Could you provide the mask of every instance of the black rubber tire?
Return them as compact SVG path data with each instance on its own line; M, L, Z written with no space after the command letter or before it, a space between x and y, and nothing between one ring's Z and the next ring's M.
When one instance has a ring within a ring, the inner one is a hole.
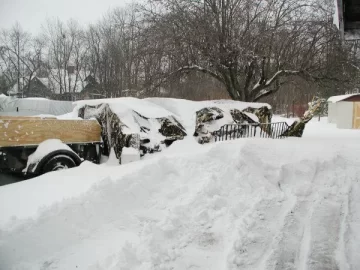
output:
M72 168L77 166L74 160L70 157L66 155L60 154L52 157L47 161L45 163L42 169L42 173L48 173L48 172L60 170L65 169Z

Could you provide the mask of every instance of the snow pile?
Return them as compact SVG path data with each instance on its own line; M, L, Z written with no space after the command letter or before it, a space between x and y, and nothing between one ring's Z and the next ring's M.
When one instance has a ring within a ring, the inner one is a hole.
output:
M122 149L121 160L121 164L126 164L132 162L141 160L140 159L140 153L138 150L131 147L125 147Z
M50 100L42 98L23 98L1 97L0 102L0 115L5 116L34 116L42 114L51 115L61 115L72 112L73 108L72 102L68 101L60 101Z
M325 141L317 139L289 139L285 140L247 139L195 147L194 141L187 140L174 142L174 147L143 161L116 167L86 163L77 168L65 171L50 173L32 180L0 188L0 253L0 265L5 269L131 269L215 269L359 269L360 235L360 174L359 159L360 143L356 140L343 142L335 140Z
M4 101L4 104L8 99L9 97L3 94L0 94L0 103L1 105Z
M336 139L334 143L340 144L344 141L349 140L353 140L358 141L360 137L360 130L354 129L338 129L336 124L329 124L326 117L321 118L320 122L316 116L307 124L307 128L305 129L303 137L306 138L316 138L324 140L332 140Z

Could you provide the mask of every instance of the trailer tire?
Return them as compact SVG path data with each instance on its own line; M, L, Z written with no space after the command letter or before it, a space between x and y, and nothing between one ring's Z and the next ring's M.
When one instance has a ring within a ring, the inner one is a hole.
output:
M67 155L63 154L60 154L53 156L48 160L47 160L42 168L42 174L44 174L50 172L55 171L72 168L77 166L76 161L75 163L74 159Z

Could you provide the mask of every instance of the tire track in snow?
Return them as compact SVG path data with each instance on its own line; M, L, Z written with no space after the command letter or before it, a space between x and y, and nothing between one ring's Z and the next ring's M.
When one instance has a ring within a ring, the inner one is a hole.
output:
M360 250L360 237L359 233L360 227L360 199L358 195L360 191L360 176L357 174L357 180L353 181L353 185L350 188L348 204L348 214L346 217L346 230L344 236L344 241L345 249L342 251L346 252L346 257L344 258L348 263L348 268L344 269L356 270L360 269L360 264L359 255L358 251Z
M296 202L284 219L284 225L280 229L278 234L274 236L273 247L269 251L270 254L263 259L262 267L258 269L304 269L300 263L304 261L306 265L308 247L311 240L311 232L309 219L311 219L312 213L312 208L309 209L310 203L306 201L294 199L296 200Z
M313 235L309 252L307 269L321 270L324 269L346 269L346 267L339 258L339 247L343 242L344 222L348 217L343 217L344 211L347 212L347 204L349 200L349 192L353 178L352 171L348 165L346 166L344 160L337 155L332 162L328 162L321 164L321 176L317 180L317 184L322 188L317 191L319 199L314 205L314 212L311 221L311 230L315 232Z
M312 216L312 208L309 209L315 199L309 190L309 186L312 185L317 175L317 166L305 163L305 174L301 171L304 179L298 179L297 181L304 181L303 186L299 186L298 189L299 194L294 194L287 186L287 182L293 180L294 175L299 174L298 168L291 164L286 165L281 167L280 172L278 177L280 186L288 199L285 203L292 205L286 213L283 219L283 224L274 236L271 248L269 248L268 254L262 259L262 263L258 269L301 269L300 262L306 261L308 246L311 238L311 234L309 221ZM310 181L305 181L308 176L312 177Z
M282 238L267 265L267 269L339 269L339 261L335 255L341 242L343 222L342 212L346 209L346 202L348 199L348 179L345 166L335 170L328 169L340 165L341 161L336 156L327 162L316 163L315 170L312 178L309 182L311 189L306 192L306 188L301 192L301 186L289 191L294 193L299 198L292 214L288 216L282 231Z
M290 212L295 202L290 199L279 202L276 196L270 196L257 202L251 210L238 224L238 234L228 257L228 269L263 269L263 258L267 256L269 248L272 244L275 233L281 226L280 222L283 222L288 212Z
M277 216L277 220L283 220L283 224L278 232L273 235L273 241L268 249L268 253L262 257L261 263L257 265L257 269L339 269L339 262L336 258L335 254L341 241L343 222L342 211L346 210L346 202L348 198L348 188L342 188L346 190L343 195L339 197L335 190L348 180L343 167L339 172L335 172L328 169L338 162L336 157L330 161L313 164L305 164L308 171L303 176L312 176L310 181L299 177L297 168L290 164L282 168L279 177L280 180L289 179L286 181L291 182L290 178L295 175L299 184L294 190L293 183L291 183L292 189L287 189L285 184L283 188L287 199L284 203L292 206L287 211L284 218ZM341 182L337 180L340 172ZM317 192L321 186L322 193ZM329 183L326 182L329 178Z

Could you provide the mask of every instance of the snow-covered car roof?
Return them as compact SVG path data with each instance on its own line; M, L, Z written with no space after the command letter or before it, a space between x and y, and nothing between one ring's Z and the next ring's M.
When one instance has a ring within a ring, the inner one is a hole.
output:
M150 118L160 118L174 115L171 112L151 102L147 101L143 99L139 99L130 97L124 97L122 98L103 99L85 100L77 101L73 103L76 107L76 108L80 108L86 105L93 106L103 104L107 104L111 107L112 111L120 116L126 114L130 109L140 114L145 117Z

